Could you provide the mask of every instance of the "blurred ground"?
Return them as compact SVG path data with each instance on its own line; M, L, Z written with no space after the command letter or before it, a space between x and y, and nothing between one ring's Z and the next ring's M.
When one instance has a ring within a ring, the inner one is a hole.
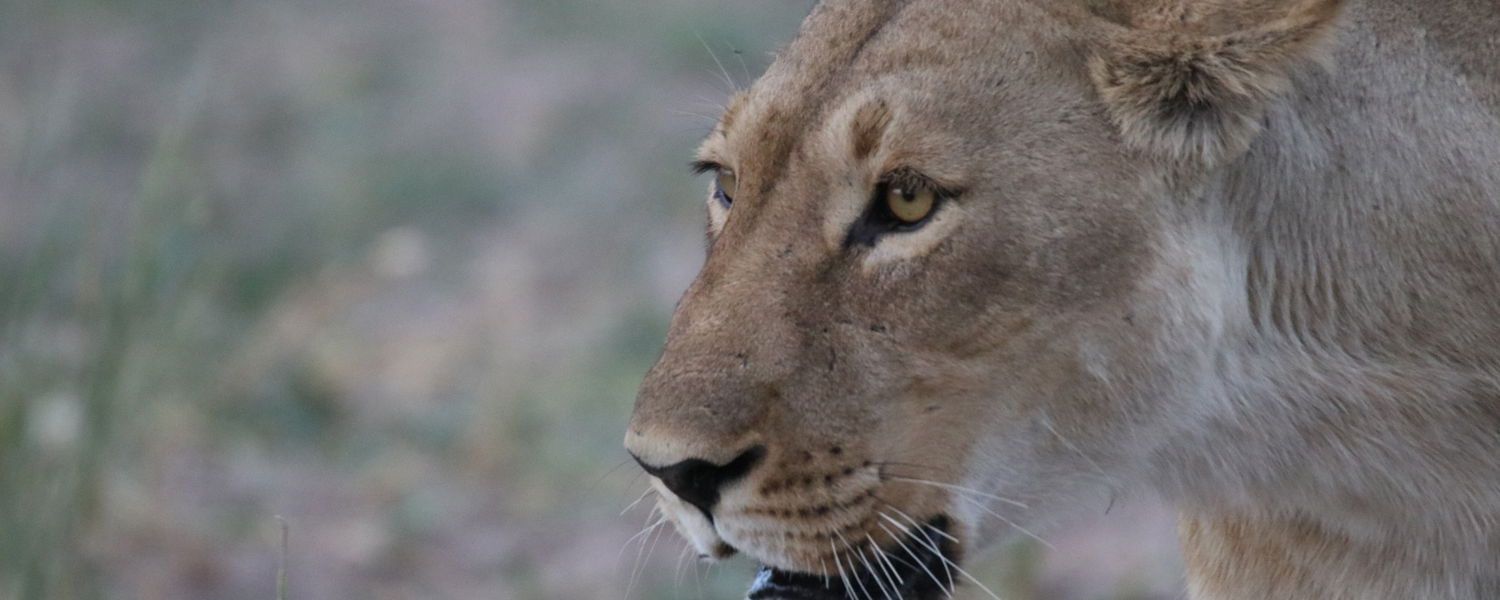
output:
M683 166L731 87L748 83L809 8L811 0L601 2L513 0L0 0L0 598L274 598L279 514L290 526L288 598L602 599L739 598L751 567L737 562L709 569L683 564L675 538L637 538L646 510L619 514L645 486L619 446L635 387L657 352L671 307L702 259L701 185ZM1017 547L975 569L1008 599L1175 598L1180 585L1167 522L1159 509L1141 503L1052 538L1057 551Z

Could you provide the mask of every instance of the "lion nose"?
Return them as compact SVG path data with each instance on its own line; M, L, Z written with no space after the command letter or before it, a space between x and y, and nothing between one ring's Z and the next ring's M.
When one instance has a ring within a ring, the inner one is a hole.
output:
M713 519L711 511L720 497L720 490L726 485L743 477L756 467L766 453L765 447L757 445L742 452L730 462L720 465L699 458L691 458L663 467L655 467L643 461L632 453L633 457L647 473L660 479L667 488L680 499L700 509L709 520Z

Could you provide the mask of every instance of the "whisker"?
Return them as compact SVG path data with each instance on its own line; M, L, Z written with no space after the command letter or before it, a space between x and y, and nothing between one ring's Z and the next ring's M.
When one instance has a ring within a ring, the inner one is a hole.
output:
M871 496L893 510L900 516L913 524L919 531L925 535L930 531L956 544L961 544L960 540L945 531L941 529L931 528L922 524L909 514L897 506L877 496Z
M920 463L896 461L873 461L872 465L886 466L909 467L929 471L935 473L952 474L963 473L960 469L953 468ZM996 467L1010 473L1017 473L1016 468L1006 465L996 465Z
M918 531L926 541L926 543L914 536L907 526L895 520L883 512L879 512L880 516L902 530L904 535L938 555L942 555L941 549L927 533L925 528L919 527ZM950 598L956 591L956 584L953 578L953 573L946 562L941 566L943 566L949 585L949 591Z
M591 483L584 493L585 496L591 495L594 490L607 478L622 467L630 463L632 459L626 458L606 471Z
M885 558L884 552L878 547L871 547L872 560L875 564L883 573L889 583L898 600L901 600L901 589L905 582L889 563L889 560Z
M1023 534L1038 541L1049 549L1055 550L1059 547L1053 546L1052 541L1048 541L1039 535L1011 520L991 508L983 502L977 501L977 499L971 498L960 493L959 498L973 505L991 516L995 517ZM1030 508L1024 502L1014 501L1014 499L1007 498L989 493L980 492L980 490L974 490L948 483L941 483L941 481L918 480L908 477L895 477L892 475L891 480L904 481L911 481L909 483L930 484L930 486L943 487L947 489L962 490L962 492L971 493L1004 502L1008 502L1023 508ZM891 502L886 502L882 500L887 505L891 505ZM953 538L950 534L947 538ZM891 508L895 508L893 504Z
M752 80L753 78L743 57L743 52L740 50L731 46L731 51L735 56L742 68L742 73L747 81Z
M841 542L845 547L848 558L851 575L855 582L864 593L865 600L873 600L873 596L863 581L864 578L859 576L859 570L853 559L854 550L842 536L838 535Z
M987 493L957 485L916 478L904 477L892 475L887 479L891 480L929 485L936 487L973 495L1013 505L1025 509L1029 509L1028 505L1022 502L1012 499Z
M905 584L904 579L897 572L884 551L879 546L871 535L867 531L866 537L869 542L872 549L875 553L877 564L882 564L893 586L899 590L901 586Z
M1099 464L1086 454L1071 441L1060 433L1052 422L1050 416L1044 414L1040 421L1043 425L1067 447L1091 466L1103 482L1111 484L1112 480L1106 473Z
M686 110L674 109L671 111L674 116L683 117L690 117L703 120L712 123L717 123L719 117L709 114Z
M889 535L894 539L896 539L898 547L908 554L916 565L922 569L941 590L944 590L945 594L951 598L955 590L951 590L952 586L951 573L949 579L949 589L944 589L942 581L927 567L926 563L919 558L907 545L902 536L898 536L888 527L883 522L878 525ZM891 519L882 512L878 514L883 518L889 520Z
M994 600L1002 600L997 595L980 581L961 567L947 557L934 545L931 549L935 552L936 556L945 564L945 568L950 567L961 575L977 586ZM946 536L947 534L940 530L928 527L923 527L908 515L898 509L895 509L905 518L909 520L923 532L930 530Z
M666 517L664 517L642 533L647 533L646 537L641 539L639 545L629 581L624 594L624 599L629 600L642 569L643 565L643 554L646 549L647 541L651 538L650 534L659 530L666 521Z
M693 570L695 577L697 591L697 595L700 599L704 597L703 580L703 573L704 569L701 561L694 561Z
M674 592L680 591L681 584L682 580L683 568L685 564L685 559L689 557L694 548L689 543L685 543L679 555L674 573L674 583L673 588Z
M694 34L711 57L717 66L728 88L728 93L735 93L738 87L716 54L708 44L701 34L695 31Z
M722 562L710 562L705 570L705 577L711 581L716 577L716 569L720 569Z
M693 99L697 102L696 106L709 109L715 115L722 113L726 108L725 103L714 100L706 96L700 94L695 95ZM714 116L716 124L719 117Z
M645 557L641 564L641 573L644 574L644 569L649 564L655 549L669 529L665 527L660 527L655 535L647 537L653 538L646 553Z
M972 504L986 513L1000 520L1004 523L1016 530L1036 540L1051 550L1055 550L1054 546L1044 539L996 512L991 509L987 506L975 500L961 496L960 498Z
M893 600L888 589L886 588L885 583L881 580L880 573L876 571L869 561L866 557L863 549L859 549L858 555L861 562L865 567L865 572L869 573L874 582L887 600ZM848 545L847 540L844 544Z
M840 580L843 584L846 591L846 597L852 599L857 598L854 590L845 571L837 548L831 537L829 542L835 563L838 570Z
M648 497L655 492L654 488L648 486L642 494L638 498L623 509L619 514L619 516L623 516L638 505Z
M628 545L637 538L648 533L666 521L667 517L663 514L660 519L652 522L649 517L655 517L658 513L659 509L652 512L648 517L648 523L644 524L642 530L638 532L623 542L621 549L617 557L617 561L623 557L624 551L628 549Z
M642 530L632 536L622 543L620 550L617 554L615 569L617 573L624 554L631 542L644 535L649 535L649 533L666 522L667 517L664 515L655 522L650 522L649 518L656 516L658 510L653 510L653 512L648 516L648 524L644 525Z
M961 575L977 586L987 595L994 600L1002 600L999 596L971 574L953 562L945 556L939 555L940 560L949 565Z
M822 574L824 586L825 590L831 589L831 585L829 573L826 567L826 560L822 557L819 558L820 566L820 571Z
M628 488L634 487L639 481L641 477L647 475L644 470L636 470L632 476L630 480L626 485L627 489Z
M1105 514L1109 513L1114 504L1119 491L1116 481L1106 473L1098 463L1079 448L1070 440L1061 434L1056 428L1049 415L1044 413L1039 421L1069 449L1089 464L1101 483L1106 486L1110 494L1108 504L1105 509Z
M899 467L905 467L923 470L934 473L943 474L953 474L956 470L924 464L894 461L876 461L871 464L880 467L890 466Z
M875 541L871 535L867 532L866 537L870 544L870 549L873 556L875 565L881 569L876 574L877 581L880 576L884 575L887 581L891 584L891 588L896 591L898 597L901 589L904 585L904 579L898 574L883 550L879 546Z

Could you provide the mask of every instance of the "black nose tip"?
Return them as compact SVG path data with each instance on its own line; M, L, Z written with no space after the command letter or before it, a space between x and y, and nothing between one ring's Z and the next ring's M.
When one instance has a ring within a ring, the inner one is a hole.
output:
M700 509L709 520L713 520L711 511L719 498L721 489L726 485L744 476L752 470L766 454L763 446L755 446L748 449L727 464L719 465L697 458L687 459L665 467L654 467L636 458L637 462L651 475L660 478L665 486L679 498Z

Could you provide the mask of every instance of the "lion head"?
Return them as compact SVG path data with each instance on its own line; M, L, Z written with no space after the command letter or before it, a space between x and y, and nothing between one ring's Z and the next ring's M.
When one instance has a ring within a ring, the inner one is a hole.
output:
M1087 507L1101 508L1115 489L1150 477L1159 454L1203 417L1194 400L1213 385L1213 347L1222 320L1225 241L1193 225L1190 191L1209 184L1216 168L1244 152L1258 132L1265 103L1287 88L1289 72L1316 63L1316 45L1338 2L1262 2L1218 12L1190 11L1178 2L945 1L829 0L813 10L797 38L750 89L735 96L698 154L698 168L710 174L707 262L678 305L663 354L642 385L625 445L652 477L664 510L702 555L720 557L741 551L768 566L759 589L810 598L829 585L841 596L928 598L952 589L965 555Z

